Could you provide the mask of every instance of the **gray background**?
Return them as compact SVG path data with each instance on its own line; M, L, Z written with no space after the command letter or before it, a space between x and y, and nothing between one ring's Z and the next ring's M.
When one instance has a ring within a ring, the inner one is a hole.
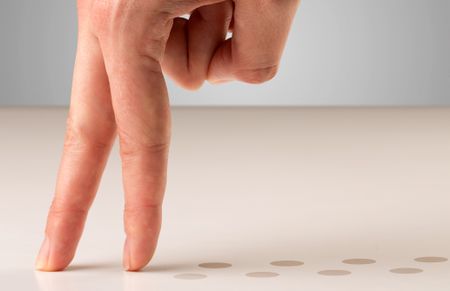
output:
M178 88L168 80L170 94L173 105L445 105L450 105L450 0L303 0L291 33L279 74L273 81L262 85L252 85L237 83L217 86L207 85L197 92L191 92ZM76 41L76 20L75 1L49 0L45 1L25 0L1 0L0 8L0 105L65 105L69 102L72 70Z

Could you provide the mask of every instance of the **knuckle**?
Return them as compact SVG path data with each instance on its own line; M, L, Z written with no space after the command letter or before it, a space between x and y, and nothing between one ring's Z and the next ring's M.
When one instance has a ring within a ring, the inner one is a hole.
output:
M113 11L113 7L111 1L101 0L94 0L91 7L90 12L91 24L95 32L100 34L106 31L108 27L108 25L112 19Z
M169 151L171 138L170 108L166 107L158 111L155 116L155 120L164 121L149 127L145 121L141 122L140 126L129 127L119 126L118 132L120 143L120 153L122 160L126 161L136 159L134 158L149 157L155 159L166 159Z
M66 124L66 136L64 142L64 147L65 151L71 152L94 151L104 151L109 149L110 144L108 140L104 137L98 136L98 134L92 133L85 127L76 122L73 117L69 114Z
M48 213L47 221L47 225L45 231L48 236L55 234L55 231L61 230L65 230L69 229L71 231L70 235L59 238L69 244L72 240L72 235L74 234L81 233L83 226L83 220L87 217L88 209L87 205L76 204L72 203L72 204L65 200L60 198L55 198L52 203Z
M169 142L154 142L156 143L149 142L145 143L141 142L137 143L128 141L131 139L125 139L121 141L120 154L124 162L131 161L138 157L145 156L166 156L169 150Z
M113 29L123 27L123 25L129 24L133 20L144 10L143 8L142 1L132 0L93 0L91 8L91 14L92 24L96 27L100 28L104 28L103 32L113 32Z
M165 44L169 36L172 25L172 14L167 10L155 1L121 0L112 1L110 0L94 0L91 10L91 24L95 33L99 38L101 42L107 42L109 47L117 52L121 55L133 56L142 61L145 65L149 64L149 67L157 69L162 57Z
M166 44L169 37L173 21L160 13L155 13L150 19L150 23L146 23L146 29L140 32L130 40L132 53L141 59L142 63L151 70L157 73L161 73L161 64Z
M55 198L52 202L49 212L49 217L54 219L63 218L67 216L68 215L71 217L75 218L82 217L86 215L88 211L88 209L84 204L74 203L70 203L67 200L59 198Z
M139 59L140 63L146 68L148 72L159 75L162 75L161 63L162 55L162 49L164 46L165 41L160 39L157 40L145 41L140 42L136 47L136 54Z
M249 69L245 69L237 70L235 74L239 80L240 80L247 83L258 84L266 82L274 78L278 72L279 66L277 63L276 65L264 66L260 66L255 68Z
M138 204L140 205L135 205L125 204L124 211L125 214L131 216L138 215L144 213L157 213L161 211L162 207L162 203L159 201L149 201L149 202Z

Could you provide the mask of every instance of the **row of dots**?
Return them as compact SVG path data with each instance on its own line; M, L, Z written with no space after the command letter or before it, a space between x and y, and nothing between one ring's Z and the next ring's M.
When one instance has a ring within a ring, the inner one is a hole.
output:
M224 262L207 262L197 265L201 268L210 269L223 269L232 267L232 264ZM295 260L281 260L271 262L270 265L281 267L295 267L304 265L304 262ZM375 264L377 260L362 258L354 258L343 260L342 263L352 265L362 265ZM174 276L176 279L193 280L203 279L207 277L207 275L198 273L182 273ZM319 275L328 276L343 276L352 274L347 270L335 269L331 270L323 270L318 272ZM392 273L401 274L415 274L423 272L423 269L415 268L403 267L405 268L396 268L388 270ZM251 272L245 274L245 276L255 278L268 278L280 276L280 274L275 272ZM448 261L448 259L444 257L420 257L413 259L417 262L428 263L440 263Z

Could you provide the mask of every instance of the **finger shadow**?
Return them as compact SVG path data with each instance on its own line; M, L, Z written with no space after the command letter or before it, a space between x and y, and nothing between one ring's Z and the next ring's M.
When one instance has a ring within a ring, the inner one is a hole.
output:
M66 268L63 272L69 272L90 271L94 270L99 271L103 270L106 271L124 271L121 262L99 262L91 263L73 264ZM174 272L187 269L192 268L194 262L181 262L179 263L158 263L152 264L152 263L141 270L134 273L159 273Z
M122 268L122 266L120 262L94 262L96 263L91 263L73 264L67 267L64 271L67 272L88 271L86 270L114 270L116 271Z
M195 263L191 262L183 262L179 263L173 263L153 264L153 266L150 262L150 265L140 270L140 273L160 273L171 272L175 272L192 268Z

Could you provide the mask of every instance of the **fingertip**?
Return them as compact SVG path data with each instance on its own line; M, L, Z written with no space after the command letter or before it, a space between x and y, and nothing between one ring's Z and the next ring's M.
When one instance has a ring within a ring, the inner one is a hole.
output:
M36 267L35 269L36 271L45 272L60 272L65 270L67 266L68 265L60 266L51 266L47 265L43 267Z
M189 77L185 79L179 78L180 79L176 80L176 83L185 89L191 91L197 91L203 86L204 82L204 81L200 79L190 78Z
M48 260L39 260L39 258L36 262L35 266L35 270L37 271L44 272L57 272L64 271L67 267L69 263L63 263L57 264L49 263Z
M35 269L36 271L47 272L58 272L63 271L66 269L70 262L60 262L56 264L51 262L48 260L44 260L38 259L35 264Z
M156 247L155 241L149 241L145 239L141 238L127 238L125 244L124 248L123 261L123 267L125 271L130 272L137 272L141 270L146 267L151 260L154 254Z
M55 248L55 243L58 244L58 242L52 241L51 237L46 237L41 247L35 262L35 270L45 272L57 272L65 270L72 260L74 256L73 246L66 247L56 246Z

